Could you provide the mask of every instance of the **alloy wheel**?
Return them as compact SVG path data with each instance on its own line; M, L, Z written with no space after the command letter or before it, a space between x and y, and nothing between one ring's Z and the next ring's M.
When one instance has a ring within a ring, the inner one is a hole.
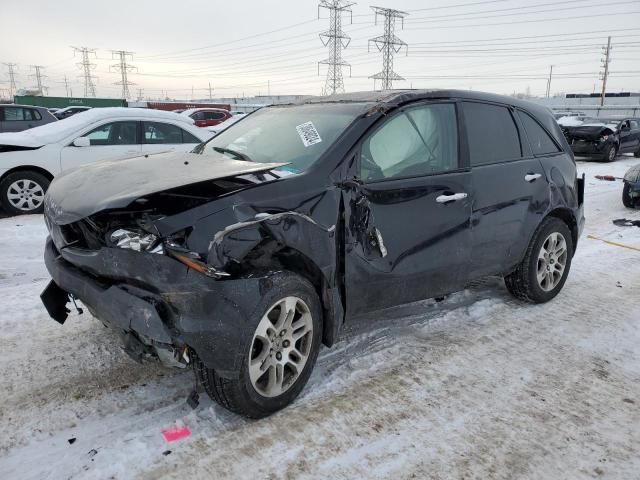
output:
M7 199L12 206L17 209L26 212L38 209L42 204L44 200L44 191L41 185L34 181L29 179L20 179L10 184L7 193Z
M259 394L265 397L275 397L282 394L292 387L302 372L311 352L313 337L313 322L310 310L306 303L298 297L289 296L279 301L269 308L260 321L252 339L249 362L249 375L252 386Z
M539 285L544 291L548 292L552 290L558 285L562 278L565 270L568 254L566 238L561 234L557 232L553 232L547 237L543 243L538 256L537 267L537 280Z

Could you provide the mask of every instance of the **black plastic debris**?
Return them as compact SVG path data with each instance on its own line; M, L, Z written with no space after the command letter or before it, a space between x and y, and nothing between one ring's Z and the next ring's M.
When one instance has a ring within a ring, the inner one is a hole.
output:
M170 450L166 450L162 453L165 457L166 456L172 453L172 451Z
M188 396L186 402L192 409L196 409L198 407L199 403L199 395L197 391L193 390Z
M613 219L613 224L617 226L633 226L640 227L640 220L617 219L616 219L614 221Z
M76 438L74 437L68 439L68 443L71 445L75 443L76 442Z
M88 452L88 456L91 458L95 456L98 452L96 449L92 449Z

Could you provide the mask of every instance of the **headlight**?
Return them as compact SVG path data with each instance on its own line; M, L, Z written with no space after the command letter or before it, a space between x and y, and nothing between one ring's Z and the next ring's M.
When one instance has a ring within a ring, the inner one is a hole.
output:
M123 229L117 229L112 232L109 237L111 244L119 248L133 250L139 252L163 253L162 249L162 245L158 240L157 236L146 232Z

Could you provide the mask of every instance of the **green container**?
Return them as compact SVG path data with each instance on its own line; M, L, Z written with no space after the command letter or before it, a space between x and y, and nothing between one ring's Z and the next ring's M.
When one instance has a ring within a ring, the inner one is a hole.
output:
M67 97L34 96L15 96L14 103L18 104L27 105L39 106L47 108L62 108L70 106L87 106L95 108L102 107L127 107L127 100L119 99L93 98Z

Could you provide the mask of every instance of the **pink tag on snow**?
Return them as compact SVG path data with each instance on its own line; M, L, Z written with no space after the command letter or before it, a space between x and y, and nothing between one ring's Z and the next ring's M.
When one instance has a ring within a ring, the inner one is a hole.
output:
M165 429L161 431L162 435L167 443L176 441L181 440L190 436L190 431L188 427L184 426L185 427L172 427Z

